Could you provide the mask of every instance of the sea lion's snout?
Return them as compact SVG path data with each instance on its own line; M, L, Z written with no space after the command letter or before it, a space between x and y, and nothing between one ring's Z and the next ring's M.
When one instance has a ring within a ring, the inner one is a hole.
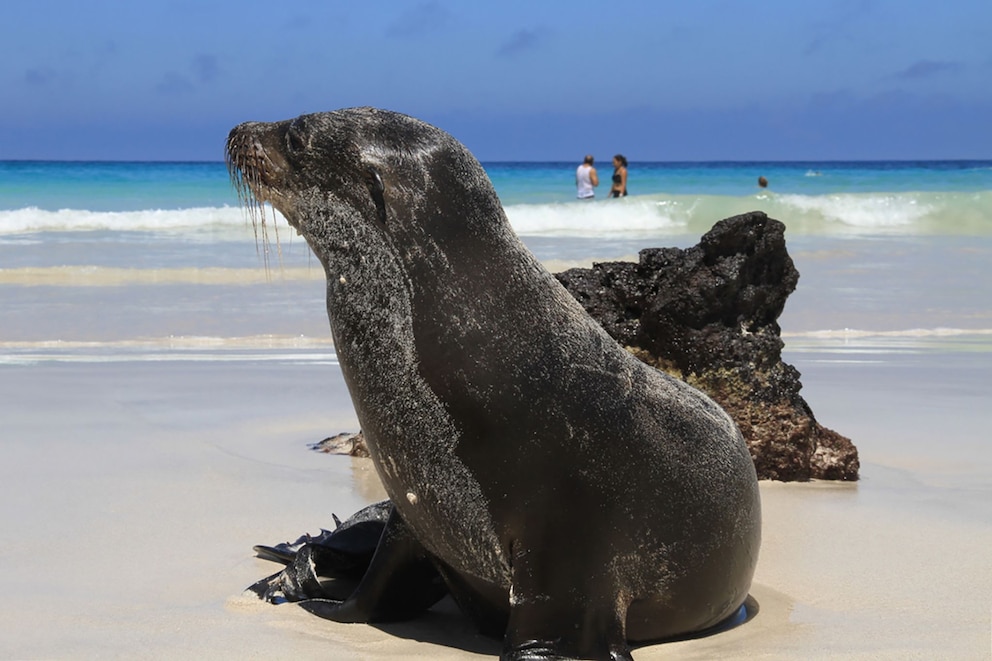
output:
M226 145L225 156L229 172L233 182L244 202L258 204L271 201L269 193L276 187L277 174L284 169L285 163L276 150L266 147L267 139L271 132L270 125L254 122L248 122L235 127L229 134Z
M246 210L258 237L258 226L262 231L262 239L268 255L267 218L266 203L279 210L290 224L299 232L299 228L293 220L289 200L280 192L291 172L290 166L283 153L281 140L283 133L281 125L257 122L247 122L237 126L229 132L225 147L225 159L231 179L242 205Z

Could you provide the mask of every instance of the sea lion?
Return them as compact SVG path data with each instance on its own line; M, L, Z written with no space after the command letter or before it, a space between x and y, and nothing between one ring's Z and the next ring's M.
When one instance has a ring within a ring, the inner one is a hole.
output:
M371 108L352 108L272 123L243 123L232 130L225 145L229 170L244 201L257 210L270 202L305 239L327 272L327 309L336 352L372 458L393 505L361 516L363 532L353 544L354 524L329 534L329 548L309 543L283 553L291 568L261 591L274 599L284 592L324 618L350 622L412 617L448 591L483 630L503 635L503 659L630 659L629 643L664 639L706 630L742 612L760 546L760 504L755 470L739 431L725 412L701 392L638 361L609 337L514 235L486 172L465 147L445 132L409 116ZM326 591L314 577L323 573L335 579ZM336 533L349 538L335 546Z

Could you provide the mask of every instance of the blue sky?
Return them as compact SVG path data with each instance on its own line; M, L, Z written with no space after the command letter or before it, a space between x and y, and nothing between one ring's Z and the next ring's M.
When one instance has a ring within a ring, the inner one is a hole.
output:
M992 158L992 0L833 0L815 3L797 0L587 1L376 0L372 2L217 0L15 0L4 5L0 44L0 159L220 160L227 131L240 121L277 119L353 105L374 105L412 114L449 130L483 160L575 160L585 153L626 153L631 160L787 160Z

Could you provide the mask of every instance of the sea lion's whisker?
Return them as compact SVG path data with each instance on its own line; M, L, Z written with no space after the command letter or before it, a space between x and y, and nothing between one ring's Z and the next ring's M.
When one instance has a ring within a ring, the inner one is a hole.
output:
M239 136L229 138L225 152L225 159L231 180L238 196L240 206L245 210L247 217L251 221L256 247L256 252L262 256L267 272L269 267L269 255L271 248L268 232L269 227L267 205L271 211L272 217L271 225L276 236L276 251L280 264L282 263L281 244L276 221L275 209L267 201L266 191L268 187L263 181L263 174L276 168L257 140L247 140Z

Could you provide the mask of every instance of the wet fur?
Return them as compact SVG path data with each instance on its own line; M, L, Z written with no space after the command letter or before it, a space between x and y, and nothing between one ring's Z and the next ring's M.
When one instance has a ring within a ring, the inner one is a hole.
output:
M683 635L710 627L735 613L747 595L760 541L760 507L754 468L740 434L728 416L703 394L635 360L607 335L517 240L483 169L465 148L443 131L408 117L367 107L310 115L271 124L246 123L231 131L226 156L236 188L265 233L265 203L272 203L305 238L326 270L329 318L337 352L372 457L396 511L397 540L423 548L462 607L485 629L506 629L504 659L573 658L630 658L627 642ZM328 607L323 615L351 622L362 617Z

